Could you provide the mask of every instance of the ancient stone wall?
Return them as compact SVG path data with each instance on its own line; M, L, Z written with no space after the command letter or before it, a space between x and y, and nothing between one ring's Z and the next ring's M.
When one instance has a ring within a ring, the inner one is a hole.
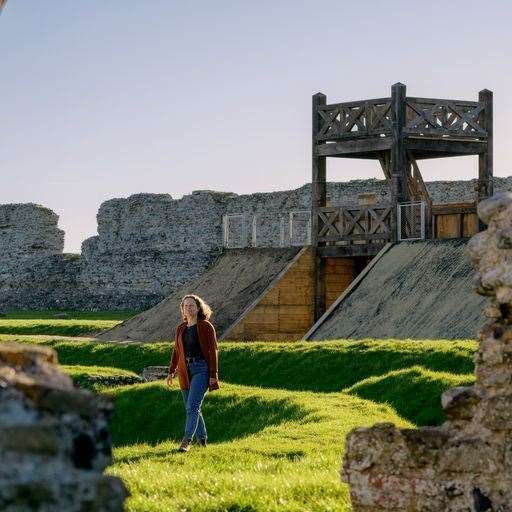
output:
M294 190L244 195L203 190L196 191L177 200L166 194L137 194L124 199L111 199L101 205L97 214L98 234L84 241L81 255L62 254L63 232L57 228L57 215L50 210L36 205L0 205L0 309L68 308L73 309L145 309L155 304L187 282L204 272L221 251L226 233L231 247L247 246L270 247L308 244L309 235L310 184ZM349 182L329 183L327 189L328 202L333 205L356 206L359 193L374 192L379 201L387 201L389 192L385 180L354 180ZM426 184L435 203L471 200L474 196L475 180L464 182L434 182ZM495 189L512 190L512 178L495 178Z
M58 216L51 210L41 206L29 203L30 204L14 204L0 205L0 262L5 263L36 255L50 255L62 253L64 242L64 232L57 228Z
M0 344L0 452L2 456L0 467L0 510L7 512L52 512L56 511L79 512L86 510L92 512L121 512L127 493L125 486L118 478L103 475L104 468L111 463L111 442L107 423L113 411L113 405L109 399L74 387L71 379L58 371L56 353L50 348L15 344Z
M469 243L469 253L477 269L476 282L477 292L489 298L489 304L485 311L488 321L479 334L479 348L475 357L476 384L471 387L453 388L442 395L442 404L447 421L440 427L428 427L417 429L399 429L390 424L382 424L369 428L356 429L348 435L341 477L349 484L354 512L512 512L512 194L503 192L479 204L478 213L481 220L488 225L488 229L474 236Z

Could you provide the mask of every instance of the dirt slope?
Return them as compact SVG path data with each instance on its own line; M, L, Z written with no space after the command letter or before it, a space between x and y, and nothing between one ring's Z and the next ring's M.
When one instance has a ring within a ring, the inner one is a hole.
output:
M300 248L278 249L227 249L201 277L181 288L152 308L97 336L97 338L104 340L127 340L154 341L173 340L176 325L180 322L179 303L184 294L193 293L203 297L215 312L212 321L216 327L218 336L241 314L243 310L257 298L297 253Z
M474 338L478 329L483 324L482 304L486 301L472 290L473 269L466 254L464 240L438 240L436 241L406 242L395 245L382 257L354 291L349 295L315 331L309 338L314 340L348 338L386 338L437 339Z

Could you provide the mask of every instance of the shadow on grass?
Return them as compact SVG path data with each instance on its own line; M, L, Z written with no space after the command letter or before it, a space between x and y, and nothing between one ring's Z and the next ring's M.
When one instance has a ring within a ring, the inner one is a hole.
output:
M169 439L178 440L182 438L185 419L184 403L180 392L167 390L162 384L154 383L118 389L114 392L115 402L115 412L111 425L114 446L123 446L141 443L155 444ZM228 441L256 433L267 427L277 425L283 422L303 419L309 413L300 406L283 399L272 400L252 395L244 396L239 394L223 392L213 392L206 395L202 408L202 412L205 419L209 437L217 442Z
M399 415L419 426L441 424L444 420L441 404L441 394L449 388L456 386L465 386L473 384L474 380L472 374L460 375L430 371L420 366L416 366L411 368L387 373L387 374L368 378L343 391L371 401L388 404L396 410Z

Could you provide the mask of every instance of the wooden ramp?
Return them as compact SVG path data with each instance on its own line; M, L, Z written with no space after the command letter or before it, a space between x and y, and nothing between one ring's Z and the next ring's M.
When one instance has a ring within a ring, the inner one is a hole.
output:
M472 279L474 272L465 251L467 239L404 242L384 248L345 292L319 320L303 338L308 340L382 338L411 339L446 339L473 338L484 321L482 310L486 300L473 291Z

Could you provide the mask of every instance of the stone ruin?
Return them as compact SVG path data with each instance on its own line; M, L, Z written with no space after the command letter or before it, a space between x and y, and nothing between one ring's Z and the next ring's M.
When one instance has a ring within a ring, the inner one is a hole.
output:
M124 510L124 501L128 493L122 481L115 477L102 475L103 470L111 461L111 443L108 427L108 421L114 409L110 399L74 387L70 378L58 371L56 353L50 348L15 344L0 344L0 451L1 455L0 474L0 510L7 512L52 512L56 511L77 512L116 512Z
M175 200L168 194L136 194L126 198L111 199L101 204L97 216L97 234L83 241L81 254L68 254L63 252L64 233L57 226L58 216L49 209L33 204L0 204L0 311L9 309L140 310L149 308L199 276L209 267L222 250L228 236L228 247L247 246L270 247L308 244L311 184L293 190L239 195L233 193L199 190ZM390 194L385 180L369 179L327 184L327 198L330 205L357 206L360 193L371 193L377 202L385 202ZM475 180L426 183L430 195L435 204L457 201L471 201L474 197ZM512 177L504 178L494 177L495 190L512 190Z
M477 269L477 292L490 298L490 305L484 310L489 322L479 332L479 348L475 356L476 384L471 387L456 387L442 394L442 404L446 419L442 426L416 429L402 429L386 423L355 430L348 434L341 478L348 483L354 512L512 512L512 193L502 193L478 204L478 216L489 228L471 238L468 248L470 256Z

